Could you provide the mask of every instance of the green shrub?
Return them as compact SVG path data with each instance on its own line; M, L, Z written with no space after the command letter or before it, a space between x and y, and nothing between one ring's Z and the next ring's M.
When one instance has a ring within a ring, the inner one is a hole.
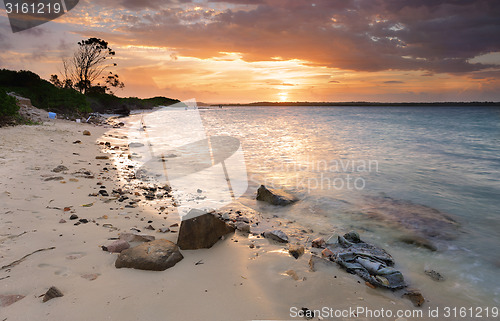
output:
M7 94L4 88L0 88L0 117L12 116L16 115L19 109L18 104L17 106L17 101L14 97L7 95Z

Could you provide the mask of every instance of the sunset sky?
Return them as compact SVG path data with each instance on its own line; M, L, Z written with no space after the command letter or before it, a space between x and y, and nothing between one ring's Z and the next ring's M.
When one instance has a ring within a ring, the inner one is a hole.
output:
M71 55L78 41L91 37L103 38L116 52L116 71L126 86L115 92L119 96L150 97L160 95L183 100L194 98L198 101L214 103L266 101L375 101L386 102L419 101L500 101L500 1L496 0L192 0L116 0L97 1L81 0L75 8L56 20L22 32L12 33L3 4L0 17L0 68L32 70L45 79L61 70L61 59Z

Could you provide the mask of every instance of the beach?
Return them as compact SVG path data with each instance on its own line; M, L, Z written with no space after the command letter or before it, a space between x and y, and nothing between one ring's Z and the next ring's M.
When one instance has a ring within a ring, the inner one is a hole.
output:
M0 293L3 303L0 309L0 320L213 320L302 319L304 308L315 310L331 308L331 313L347 313L340 316L332 314L322 319L355 320L430 320L427 310L438 307L467 305L467 301L443 296L448 292L437 282L412 279L410 285L423 293L425 300L423 307L418 307L402 296L405 290L395 292L370 286L362 279L339 268L334 262L320 261L310 268L311 253L320 258L322 249L311 248L311 240L319 235L313 231L297 229L292 221L259 213L237 202L230 204L227 208L251 212L263 227L284 230L290 237L290 244L298 241L305 246L305 253L297 259L288 253L288 244L277 243L261 236L259 231L251 234L239 231L227 235L209 249L180 250L184 258L174 266L163 271L147 271L125 268L117 269L114 264L118 254L103 251L102 247L110 244L124 233L141 233L176 242L181 221L172 199L149 200L123 180L127 165L128 146L123 141L125 133L108 125L94 125L56 119L46 120L41 125L0 128L1 167L0 216ZM43 294L53 285L65 295L42 303ZM395 311L422 313L422 317L397 317ZM360 308L379 313L378 317L362 314ZM120 191L130 199L120 201ZM392 314L379 314L382 308ZM358 314L345 312L354 309ZM255 195L255 189L246 194ZM161 228L170 230L162 234Z

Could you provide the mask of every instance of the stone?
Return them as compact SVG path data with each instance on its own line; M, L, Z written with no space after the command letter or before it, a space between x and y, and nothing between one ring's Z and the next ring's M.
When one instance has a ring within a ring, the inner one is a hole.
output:
M76 214L72 214L69 219L71 220L75 220L79 218L78 217Z
M420 236L411 234L407 234L401 237L400 236L399 241L407 244L416 245L414 246L425 248L431 251L437 251L437 247L430 241Z
M60 219L59 223L66 223L66 220L62 219Z
M64 179L64 177L60 176L51 176L53 177L48 177L43 180L45 181L60 181Z
M408 299L413 303L415 307L419 307L422 306L425 301L425 300L421 292L415 289L408 289L402 296L402 297L406 297Z
M326 242L325 241L322 237L318 237L312 241L312 247L315 248L324 248L326 246Z
M108 192L106 190L101 189L98 193L102 196L106 197L109 196Z
M157 230L161 233L165 233L170 232L170 228L166 227L162 227L164 228L160 228Z
M426 270L423 272L434 280L437 281L444 281L445 279L443 275L442 275L438 272L434 270Z
M256 200L263 201L273 205L284 206L289 205L299 200L296 197L281 190L271 189L266 188L263 184L257 189L257 195Z
M127 241L123 240L117 240L106 246L102 246L102 248L105 252L106 251L113 253L121 253L122 251L127 249L130 248L130 244Z
M0 293L0 307L6 307L24 298L26 296L20 295L1 295Z
M193 249L210 248L223 236L235 231L234 227L231 226L220 219L211 213L206 213L203 211L193 209L185 216L184 216L180 226L179 234L177 243L181 249L186 250Z
M297 259L302 255L304 254L305 250L304 246L299 244L291 244L290 243L288 252L296 259Z
M83 135L87 136L91 136L91 135L90 131L86 130L84 130L83 133Z
M323 249L321 253L323 257L327 257L326 258L333 256L334 253L330 250L328 248L324 248L326 249Z
M129 242L148 242L153 241L155 240L155 236L147 235L143 234L127 233L123 233L119 235L119 239L122 240Z
M121 252L115 262L115 268L131 268L143 270L162 271L174 266L177 262L181 261L183 257L179 250L179 247L173 242L163 239L159 239L157 240L143 243L135 247L127 249Z
M393 290L401 289L407 286L405 282L402 273L394 268L395 262L391 255L383 249L362 241L357 233L352 231L342 236L338 236L338 242L335 247L328 246L323 252L328 249L332 251L335 262L348 272L357 275L367 282L373 285Z
M101 156L96 156L95 159L101 160L105 160L109 159L109 156L105 155L99 155Z
M58 166L51 171L57 173L64 171L67 171L68 169L67 167L63 165L60 165Z
M42 300L44 302L46 302L54 298L63 296L63 293L57 288L53 286L49 288L49 289L45 294Z
M81 277L90 281L96 280L100 275L99 273L92 273L90 274L82 274Z
M238 222L236 225L236 229L242 232L246 233L250 233L250 225L244 222Z
M280 230L275 230L271 231L267 231L263 233L263 236L266 238L282 243L288 243L288 237L285 233Z

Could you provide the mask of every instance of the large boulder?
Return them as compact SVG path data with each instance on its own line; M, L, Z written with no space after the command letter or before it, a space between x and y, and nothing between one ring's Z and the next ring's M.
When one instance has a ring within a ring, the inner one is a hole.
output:
M273 205L284 206L289 205L299 200L294 196L288 193L281 190L273 189L269 189L262 185L257 189L257 195L256 200L263 201L269 203Z
M146 242L132 248L127 249L121 252L115 263L115 268L131 268L143 270L163 271L173 266L178 262L183 259L183 257L179 250L178 246L173 242L163 239L159 239L150 242Z
M211 213L206 213L199 210L193 209L184 217L181 223L177 243L180 248L184 250L188 250L206 248L212 247L222 236L235 231L234 227L231 226L220 219Z

